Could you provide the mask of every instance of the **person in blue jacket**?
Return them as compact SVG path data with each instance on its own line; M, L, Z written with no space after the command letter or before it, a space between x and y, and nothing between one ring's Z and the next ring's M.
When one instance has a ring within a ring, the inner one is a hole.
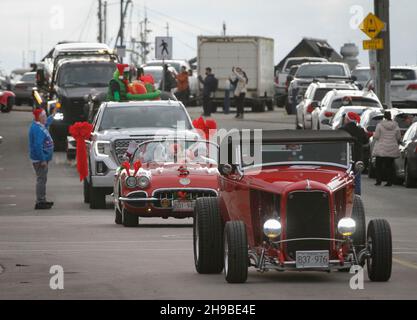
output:
M48 163L52 160L54 148L53 140L48 130L49 127L53 120L53 114L48 118L44 109L36 109L33 111L34 119L30 127L29 134L29 139L30 157L37 177L36 186L36 201L35 210L51 209L53 202L48 202L46 199L46 188L48 169Z

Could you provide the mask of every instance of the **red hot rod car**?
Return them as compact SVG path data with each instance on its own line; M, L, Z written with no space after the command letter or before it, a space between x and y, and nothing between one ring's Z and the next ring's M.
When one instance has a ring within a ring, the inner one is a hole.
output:
M115 222L130 228L138 225L139 217L186 218L193 217L194 206L197 199L201 197L209 198L218 196L218 146L206 141L166 138L161 140L153 140L140 144L129 162L123 164L116 173L114 188L115 210Z
M354 176L361 173L363 163L354 164L351 160L352 139L346 132L313 132L276 131L264 132L261 140L250 139L235 143L229 141L230 137L220 142L221 150L227 149L228 163L220 161L219 197L198 199L195 208L194 231L194 255L197 272L204 274L224 272L228 283L244 283L247 279L249 266L261 272L270 270L319 271L348 270L353 266L367 264L368 275L371 281L388 281L391 275L392 255L392 244L390 226L386 220L371 220L366 231L364 207L361 198L354 193ZM245 159L257 153L262 155L260 163L248 163Z

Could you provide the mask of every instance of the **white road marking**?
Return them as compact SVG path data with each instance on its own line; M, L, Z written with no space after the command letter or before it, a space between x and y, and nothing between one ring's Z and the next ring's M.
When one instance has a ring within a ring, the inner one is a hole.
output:
M408 268L417 270L417 265L400 259L393 258L393 262L397 262L396 263Z
M16 195L0 195L0 198L16 198Z
M18 205L16 204L0 204L0 207L15 207Z

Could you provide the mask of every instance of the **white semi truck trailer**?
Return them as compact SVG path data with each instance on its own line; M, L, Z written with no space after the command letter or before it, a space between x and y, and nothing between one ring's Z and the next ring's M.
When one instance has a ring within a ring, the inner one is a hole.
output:
M245 104L246 107L251 107L253 111L262 112L267 108L273 111L274 101L274 39L252 36L198 36L198 74L205 78L205 67L211 67L216 77L219 81L218 89L214 97L214 105L218 107L222 106L229 77L233 76L232 67L241 67L246 73L249 79ZM233 98L230 104L234 105Z

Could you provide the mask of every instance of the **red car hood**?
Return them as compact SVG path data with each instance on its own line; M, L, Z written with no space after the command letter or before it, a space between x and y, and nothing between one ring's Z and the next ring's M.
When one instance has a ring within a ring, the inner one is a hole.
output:
M332 191L338 189L350 179L354 179L346 173L346 169L336 167L324 166L281 166L277 167L264 168L260 171L256 171L252 169L245 171L245 177L252 187L259 188L264 190L266 189L274 193L280 193L292 191L292 190L317 189L325 191Z
M219 174L217 166L207 166L187 164L185 167L189 174L187 175L180 175L180 168L183 166L179 164L171 164L157 165L153 164L149 165L145 164L143 168L151 173L151 185L146 191L150 194L157 189L178 189L182 188L209 189L218 190L218 176Z

